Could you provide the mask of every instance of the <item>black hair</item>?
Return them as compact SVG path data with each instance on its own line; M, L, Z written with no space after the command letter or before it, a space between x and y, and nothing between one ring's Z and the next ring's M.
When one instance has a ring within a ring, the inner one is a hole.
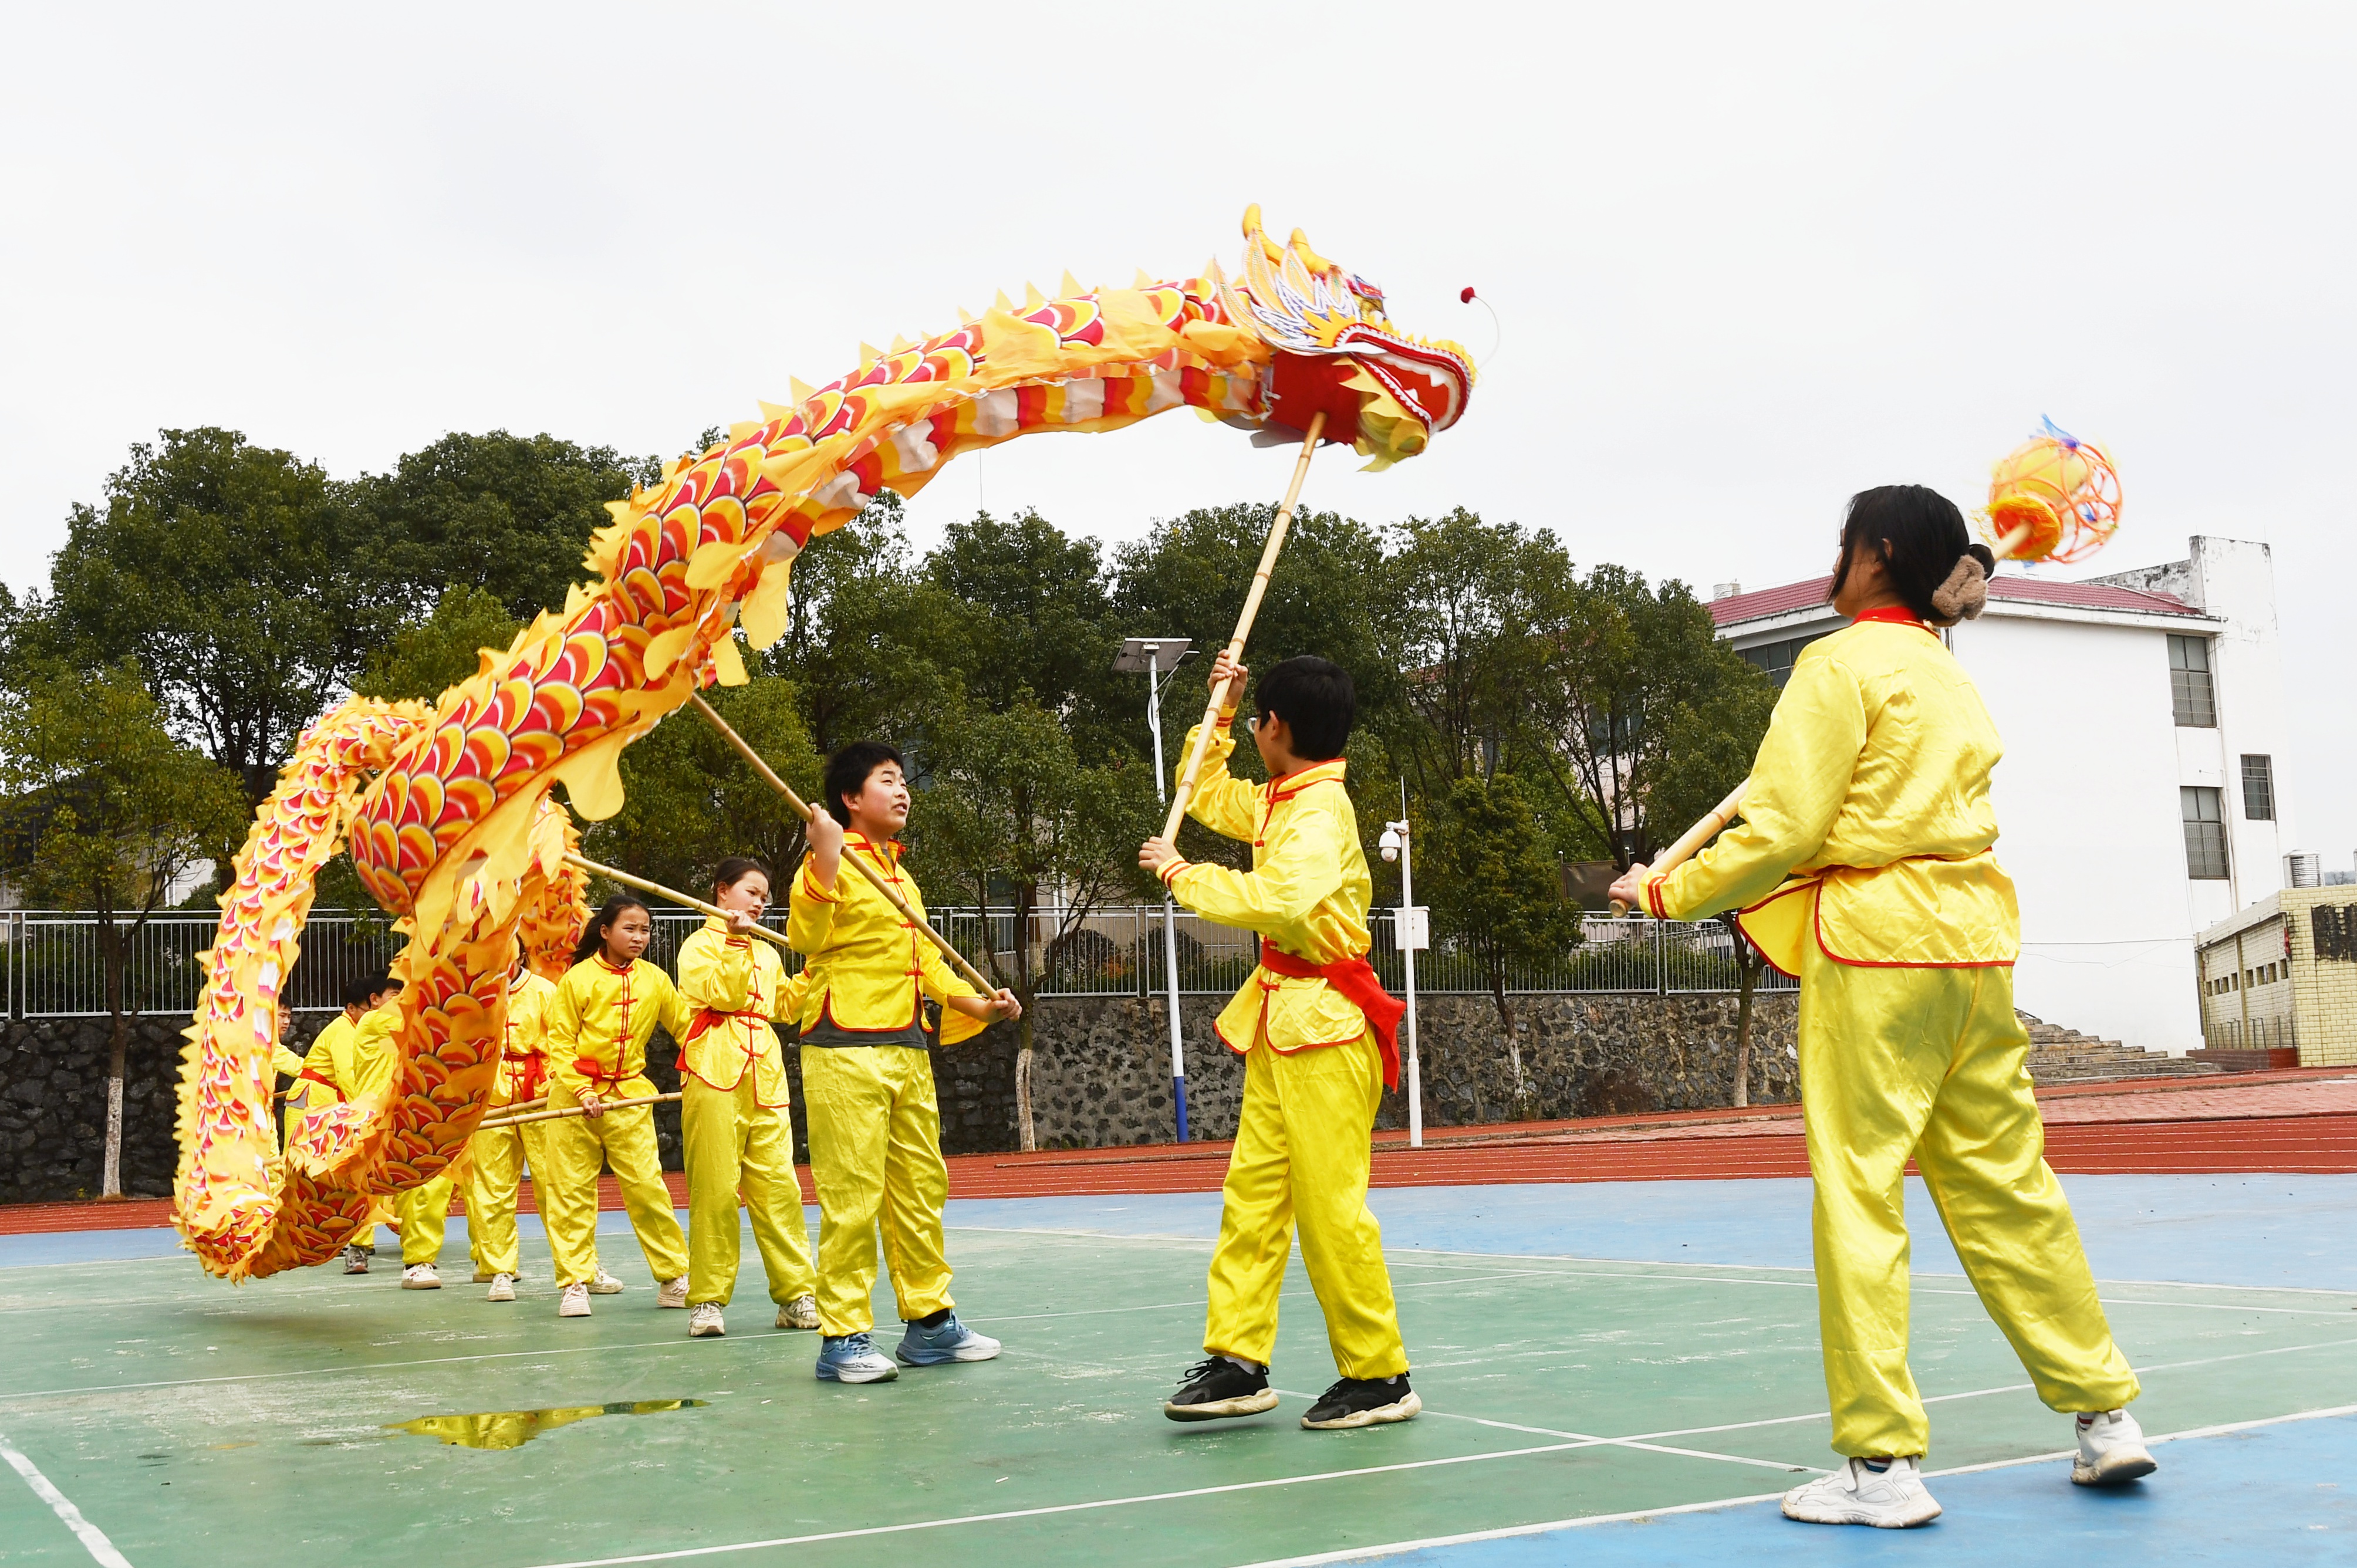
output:
M633 908L652 913L648 905L635 895L625 892L609 897L586 925L574 950L572 961L576 965L603 951L608 929L623 912Z
M1944 626L1977 615L1980 606L1979 584L1964 583L1963 604L1958 604L1959 575L1970 579L1966 558L1977 563L1981 581L1994 573L1995 556L1987 545L1974 542L1956 505L1935 490L1919 485L1889 485L1862 490L1850 499L1841 536L1841 554L1827 594L1828 603L1842 588L1857 551L1871 544L1883 545L1889 585L1911 612L1925 621Z
M401 982L381 971L372 973L363 974L347 982L342 992L343 1005L367 1007L386 992L397 992L403 988Z
M869 739L847 743L829 758L824 776L825 810L842 825L849 828L852 818L843 797L863 793L870 776L883 765L907 766L900 753L887 744Z
M1254 703L1257 714L1281 716L1290 728L1293 754L1306 761L1324 761L1341 755L1355 719L1355 690L1351 676L1339 666L1316 655L1298 655L1281 661L1257 679Z
M767 866L759 860L743 856L730 856L720 862L714 874L714 888L716 895L734 886L748 875L757 872L769 878L770 875Z

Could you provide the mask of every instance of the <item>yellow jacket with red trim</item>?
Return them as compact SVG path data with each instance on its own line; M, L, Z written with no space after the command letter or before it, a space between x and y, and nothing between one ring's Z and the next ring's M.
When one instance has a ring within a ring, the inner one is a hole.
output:
M1322 966L1365 955L1372 946L1367 922L1372 889L1340 758L1316 764L1259 787L1233 777L1226 766L1235 742L1224 721L1212 736L1188 814L1215 832L1253 843L1252 872L1178 860L1165 864L1160 876L1177 900L1211 921L1250 929L1287 953ZM1219 1036L1232 1050L1243 1054L1264 1040L1280 1053L1352 1043L1369 1033L1365 1015L1322 977L1283 977L1258 966L1216 1021ZM1191 730L1180 756L1191 755L1195 732Z
M587 1091L603 1098L640 1098L652 1090L644 1080L646 1044L659 1023L676 1040L685 1039L694 1016L663 971L643 958L618 969L598 953L571 967L545 1003L547 1072L552 1085L576 1098Z
M748 1069L755 1073L755 1099L763 1107L780 1108L791 1102L780 1047L771 1021L799 1021L805 983L802 974L787 976L775 945L746 936L731 936L724 921L712 918L682 943L678 960L678 989L687 1006L697 1015L683 1048L681 1069L717 1090L735 1091Z
M546 1051L548 1004L557 989L555 983L528 969L520 970L511 980L502 1037L502 1057L490 1104L494 1108L522 1100L536 1099L544 1092L548 1066Z
M348 1013L339 1015L318 1033L304 1058L296 1090L312 1085L299 1104L313 1108L355 1099L383 1083L394 1068L394 1035L401 1020L396 1002L366 1012L356 1025Z
M1977 692L1937 634L1916 622L1859 621L1804 649L1780 699L1742 800L1741 822L1690 863L1645 880L1647 907L1660 918L1694 919L1730 908L1772 964L1796 973L1804 942L1813 942L1836 961L1875 966L1960 967L2011 964L2019 950L2018 910L2014 886L1992 854L1999 830L1989 800L1989 779L2003 746Z
M898 1036L921 1018L921 998L978 995L947 963L937 948L849 865L840 865L832 888L818 884L812 857L806 856L792 884L787 937L793 950L806 956L799 1030L808 1035L823 1021L845 1032ZM878 846L856 832L846 833L843 857L860 856L905 898L918 923L925 918L925 906L916 882L900 864L902 848L896 841ZM986 1024L944 1006L940 1041L953 1044L980 1033Z

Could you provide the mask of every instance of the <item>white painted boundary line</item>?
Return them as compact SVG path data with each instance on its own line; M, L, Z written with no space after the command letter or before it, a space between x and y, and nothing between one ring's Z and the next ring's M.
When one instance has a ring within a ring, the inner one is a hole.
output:
M1779 1500L1780 1494L1770 1493L1607 1515L1586 1516L1555 1521L1424 1539L1254 1563L1242 1568L1320 1568L1324 1565L1374 1560L1422 1550L1528 1536L1608 1524L1645 1520L1674 1515L1732 1509ZM2147 1437L2148 1444L2206 1437L2290 1423L2357 1414L2357 1405L2345 1405L2276 1417L2197 1428ZM1926 1473L1932 1477L1964 1475L2071 1458L2073 1451L2066 1450Z
M56 1513L64 1525L77 1537L92 1558L105 1568L133 1568L100 1528L87 1520L76 1508L26 1455L0 1437L0 1456L21 1476L33 1492Z

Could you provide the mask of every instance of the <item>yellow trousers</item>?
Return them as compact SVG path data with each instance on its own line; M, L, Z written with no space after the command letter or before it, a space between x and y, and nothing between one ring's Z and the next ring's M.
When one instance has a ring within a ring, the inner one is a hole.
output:
M748 1069L733 1091L717 1090L691 1075L683 1074L683 1142L689 1187L690 1305L730 1302L739 1265L742 1232L737 1215L740 1191L761 1254L771 1299L780 1305L816 1292L816 1278L794 1165L789 1110L758 1105L754 1072Z
M941 1151L936 1092L927 1051L910 1047L802 1047L801 1058L814 1179L822 1214L816 1297L823 1334L834 1337L871 1330L878 1229L901 1319L909 1321L953 1305L948 1288L952 1273L944 1254L942 1218L949 1183Z
M543 1190L547 1183L548 1160L544 1148L544 1135L550 1122L479 1131L469 1142L470 1170L465 1195L470 1254L479 1271L514 1274L520 1272L520 1246L517 1214L522 1173L527 1162ZM593 1241L590 1263L594 1274L596 1260Z
M1210 1268L1206 1352L1268 1363L1272 1359L1282 1285L1297 1224L1305 1268L1324 1315L1333 1358L1342 1377L1384 1379L1408 1370L1377 1221L1366 1206L1372 1125L1383 1094L1382 1064L1372 1036L1355 1043L1281 1055L1263 1045L1248 1053L1238 1133L1224 1184L1221 1230Z
M400 1195L396 1201L401 1219L402 1259L404 1266L436 1263L446 1234L448 1208L455 1183L447 1171Z
M662 1176L651 1108L640 1107L592 1118L578 1116L541 1123L547 1169L535 1165L535 1187L559 1286L587 1283L597 1273L597 1180L602 1167L610 1165L620 1187L626 1209L655 1281L664 1283L689 1273L685 1240ZM621 1082L607 1098L621 1100L649 1098L658 1091L642 1075ZM580 1102L563 1084L549 1083L547 1110L569 1109Z
M1813 1230L1823 1349L1836 1452L1848 1456L1921 1455L1928 1452L1929 1423L1909 1368L1910 1243L1904 1215L1904 1169L1911 1154L1983 1306L2007 1337L2046 1405L2059 1412L2110 1411L2136 1397L2139 1383L2113 1340L2066 1198L2043 1157L2043 1130L2026 1066L2027 1035L2015 1015L2009 969L1866 968L1835 963L1811 942L1802 963L1799 1019L1800 1072L1814 1198Z

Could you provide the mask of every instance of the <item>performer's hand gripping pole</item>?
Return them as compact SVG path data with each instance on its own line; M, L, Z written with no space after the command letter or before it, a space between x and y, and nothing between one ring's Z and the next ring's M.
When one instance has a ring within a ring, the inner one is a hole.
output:
M580 869L699 911L726 922L732 918L728 911L710 903L569 852L564 857L567 863ZM751 933L782 948L786 947L786 937L757 923L751 927Z
M1647 867L1650 871L1664 874L1675 868L1699 850L1707 841L1732 822L1739 813L1742 800L1750 781L1747 779L1727 794L1715 809L1691 827ZM1616 916L1627 913L1628 907L1615 900L1612 907Z
M987 980L947 939L926 921L918 918L904 898L868 864L848 853L842 859L882 895L911 927L930 940L952 965L986 999L1003 989ZM692 694L689 700L769 785L780 793L806 824L813 819L815 811L700 694Z
M1273 568L1288 532L1308 469L1328 419L1321 410L1313 415L1304 434L1300 454L1280 508L1275 519L1232 636L1225 647L1231 662L1239 661L1264 597ZM1237 693L1231 687L1211 694L1172 799L1160 837L1173 843L1189 805L1220 715Z

